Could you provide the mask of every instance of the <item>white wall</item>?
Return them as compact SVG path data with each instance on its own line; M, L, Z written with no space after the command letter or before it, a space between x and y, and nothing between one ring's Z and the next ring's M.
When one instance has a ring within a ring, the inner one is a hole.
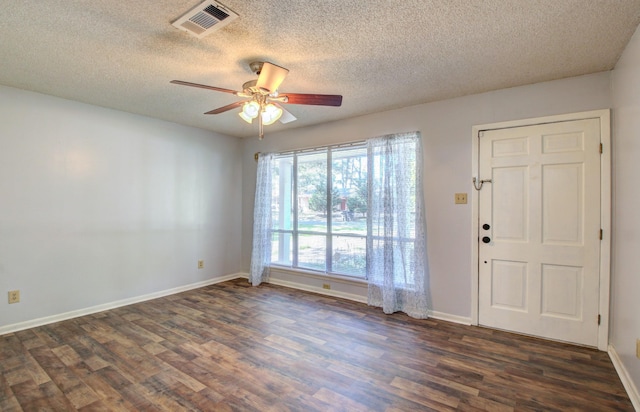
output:
M243 245L242 268L247 272L250 265L252 234L252 220L256 164L252 157L255 152L277 151L364 139L389 133L418 130L422 133L425 165L425 193L428 246L434 311L458 319L469 319L471 315L471 211L469 205L454 205L454 192L472 192L471 178L474 174L471 169L472 125L607 108L611 107L609 72L591 75L514 88L410 107L346 120L315 127L302 128L278 133L270 133L267 126L265 140L249 139L245 141L243 152ZM311 283L317 280L300 277L301 282ZM290 109L295 115L295 104Z
M636 339L640 339L640 142L640 29L638 29L628 45L612 73L613 114L613 220L611 322L611 343L614 347L636 388L640 388L640 360L635 357Z
M241 192L240 141L201 130L16 89L0 86L0 328L19 323L196 283L240 271L240 214ZM7 290L21 290L21 303L7 304ZM205 260L205 269L197 270L198 259Z

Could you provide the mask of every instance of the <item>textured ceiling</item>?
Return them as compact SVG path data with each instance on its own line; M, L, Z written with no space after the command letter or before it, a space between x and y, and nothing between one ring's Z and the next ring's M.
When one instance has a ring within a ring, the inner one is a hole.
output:
M144 115L240 137L256 136L257 126L244 123L235 110L213 116L202 113L236 101L238 97L229 94L169 84L172 78L240 91L243 83L256 77L247 67L250 61L269 61L291 70L280 88L281 92L343 94L343 107L287 105L287 109L299 119L295 123L269 125L265 131L299 127L442 99L612 69L640 20L640 0L341 0L225 0L219 1L241 16L226 27L200 40L174 28L171 23L201 1L197 0L22 0L5 2L0 15L0 84Z

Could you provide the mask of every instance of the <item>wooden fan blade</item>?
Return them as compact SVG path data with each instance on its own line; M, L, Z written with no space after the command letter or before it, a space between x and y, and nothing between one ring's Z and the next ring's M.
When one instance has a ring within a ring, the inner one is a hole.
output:
M205 85L177 80L171 80L170 83L175 84L193 87L216 91L237 95L238 92L228 89Z
M289 71L288 69L278 66L268 62L264 62L262 67L258 78L256 83L256 87L262 89L266 90L271 93L275 92L278 88L284 79L287 75Z
M342 96L340 95L307 94L294 93L284 93L279 96L287 96L287 101L282 103L293 104L310 105L333 106L341 106L342 100Z
M228 105L209 111L203 114L219 114L233 109L243 105L246 101L238 101Z

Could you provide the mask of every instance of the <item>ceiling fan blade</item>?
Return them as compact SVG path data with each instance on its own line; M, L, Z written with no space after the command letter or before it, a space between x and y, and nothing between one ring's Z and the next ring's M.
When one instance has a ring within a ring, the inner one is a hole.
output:
M279 120L281 122L280 123L284 124L292 122L296 120L297 120L297 118L283 107L279 104L273 103L275 105L283 111L283 112Z
M228 105L209 111L204 114L219 114L233 109L243 105L246 101L238 101Z
M293 104L310 105L333 106L341 106L342 100L342 96L340 95L307 94L294 93L284 93L279 96L287 96L287 101L282 103Z
M268 62L264 62L257 80L256 87L266 90L271 93L275 92L278 88L284 79L287 75L289 71L288 69L278 66Z
M216 91L228 93L236 95L239 94L237 93L239 92L228 89L205 85L177 80L171 80L170 83L175 84L206 89Z

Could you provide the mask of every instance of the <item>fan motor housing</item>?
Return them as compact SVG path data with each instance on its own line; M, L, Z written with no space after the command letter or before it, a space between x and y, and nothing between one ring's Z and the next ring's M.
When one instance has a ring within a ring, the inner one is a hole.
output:
M258 80L251 80L246 82L245 82L242 87L244 92L250 94L256 93L260 93L260 89L256 87L257 81Z
M260 75L264 62L260 62L256 61L257 62L251 62L249 63L249 67L252 72L257 75Z

